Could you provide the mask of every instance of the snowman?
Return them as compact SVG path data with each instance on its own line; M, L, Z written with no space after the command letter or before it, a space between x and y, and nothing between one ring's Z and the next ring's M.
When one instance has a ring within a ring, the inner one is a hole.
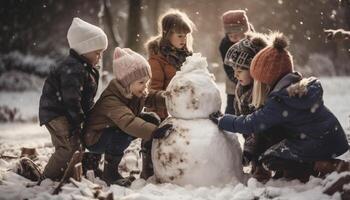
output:
M178 71L169 84L166 91L166 106L170 116L162 124L168 123L173 125L172 129L168 130L166 138L153 141L152 150L152 158L156 181L163 183L172 183L180 185L207 186L220 186L229 183L236 184L243 181L243 174L241 161L242 151L236 135L234 134L226 135L209 119L208 115L221 109L221 104L220 92L215 83L213 75L208 72L206 59L198 53L187 58L180 71Z

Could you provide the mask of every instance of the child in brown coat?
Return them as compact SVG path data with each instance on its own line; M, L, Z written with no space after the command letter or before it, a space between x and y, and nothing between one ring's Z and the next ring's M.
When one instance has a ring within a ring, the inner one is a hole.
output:
M124 150L128 147L132 140L139 138L149 141L153 138L161 138L172 125L165 125L159 128L156 119L151 123L143 119L153 117L149 116L145 116L142 112L144 105L159 107L165 107L165 101L161 91L153 91L147 95L147 84L152 76L150 67L147 61L140 55L129 49L123 49L116 47L114 54L113 69L115 77L109 84L100 97L89 116L86 125L84 139L88 149L92 152L101 154L105 153L105 162L102 177L108 184L118 184L126 186L130 184L130 180L123 178L118 172L118 166L124 154Z
M166 90L169 83L175 74L181 67L187 56L191 55L192 47L192 31L193 23L187 16L185 13L175 10L170 10L160 17L159 26L159 35L150 39L146 44L149 55L149 63L153 74L150 85L150 89L159 91ZM168 115L168 114L165 108L161 109L156 109L152 107L149 111L155 111L163 121Z
M149 55L149 63L153 74L150 85L150 91L154 90L157 91L164 91L175 74L181 67L187 56L192 55L192 29L194 26L193 22L190 20L186 14L177 10L170 10L159 18L159 35L151 38L146 44ZM141 176L142 178L146 179L153 174L151 158L151 142L147 146L143 140L142 145L142 150L143 168ZM166 108L147 107L147 111L152 111L157 113L162 121L168 116Z

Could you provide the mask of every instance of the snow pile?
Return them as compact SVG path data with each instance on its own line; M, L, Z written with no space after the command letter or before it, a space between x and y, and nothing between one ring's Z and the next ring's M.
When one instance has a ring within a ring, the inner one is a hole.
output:
M208 72L206 59L199 54L195 54L187 58L180 71L175 74L166 91L166 96L167 108L171 116L163 122L173 124L173 129L169 130L169 136L163 139L153 141L152 152L152 158L156 180L163 183L173 183L181 185L206 186L212 185L217 186L224 185L228 183L236 184L243 181L243 174L241 160L242 152L238 141L237 136L227 137L208 118L209 114L220 110L221 104L220 92L215 83L211 74Z

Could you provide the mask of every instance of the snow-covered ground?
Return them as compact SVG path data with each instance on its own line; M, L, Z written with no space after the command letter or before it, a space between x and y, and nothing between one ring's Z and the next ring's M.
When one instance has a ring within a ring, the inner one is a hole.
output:
M198 187L188 186L182 187L171 184L156 184L151 179L147 182L141 179L137 179L130 188L125 188L114 185L110 187L103 186L103 191L113 192L114 199L199 199L259 199L306 199L304 200L340 199L340 195L337 193L331 197L323 194L322 190L338 176L337 174L332 174L324 180L313 178L307 183L303 184L297 181L286 181L280 180L274 181L270 181L264 185L255 181L255 179L249 179L246 185L240 184L236 185L228 184L222 187ZM63 187L63 191L58 195L51 195L52 189L58 184L46 179L40 186L36 186L31 182L10 171L16 167L16 159L0 159L0 199L91 199L91 197L86 197L86 191L84 187L77 188L70 183ZM14 123L0 124L0 155L20 156L20 147L36 147L39 155L37 161L43 168L53 150L47 130L36 123ZM349 118L350 108L348 104L350 101L350 94L348 88L350 88L350 77L340 77L336 78L320 78L324 89L324 97L325 103L336 115L348 135L350 134ZM19 93L4 92L0 93L0 106L6 105L11 108L18 107L24 119L32 119L36 117L38 110L38 104L40 91L27 91L29 92ZM131 149L134 151L128 154L122 165L131 168L138 168L140 163L137 153L138 147L135 145ZM218 83L224 103L225 104L226 100L223 83ZM349 154L345 154L343 158L350 160ZM222 111L226 106L222 104ZM91 180L98 182L98 180Z

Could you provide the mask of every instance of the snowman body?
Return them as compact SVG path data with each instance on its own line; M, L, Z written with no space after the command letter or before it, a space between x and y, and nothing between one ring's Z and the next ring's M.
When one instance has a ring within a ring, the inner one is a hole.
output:
M167 109L170 115L162 124L168 123L173 124L173 128L169 132L167 137L153 141L152 150L152 158L154 169L156 179L160 182L168 182L180 185L208 186L212 185L217 186L223 185L229 183L237 183L242 182L243 178L242 164L241 160L242 156L242 151L236 135L229 135L225 134L212 122L208 118L209 114L220 110L221 104L220 92L215 83L212 75L208 72L206 59L199 54L195 54L187 58L180 71L178 71L169 84L166 91L166 101Z

